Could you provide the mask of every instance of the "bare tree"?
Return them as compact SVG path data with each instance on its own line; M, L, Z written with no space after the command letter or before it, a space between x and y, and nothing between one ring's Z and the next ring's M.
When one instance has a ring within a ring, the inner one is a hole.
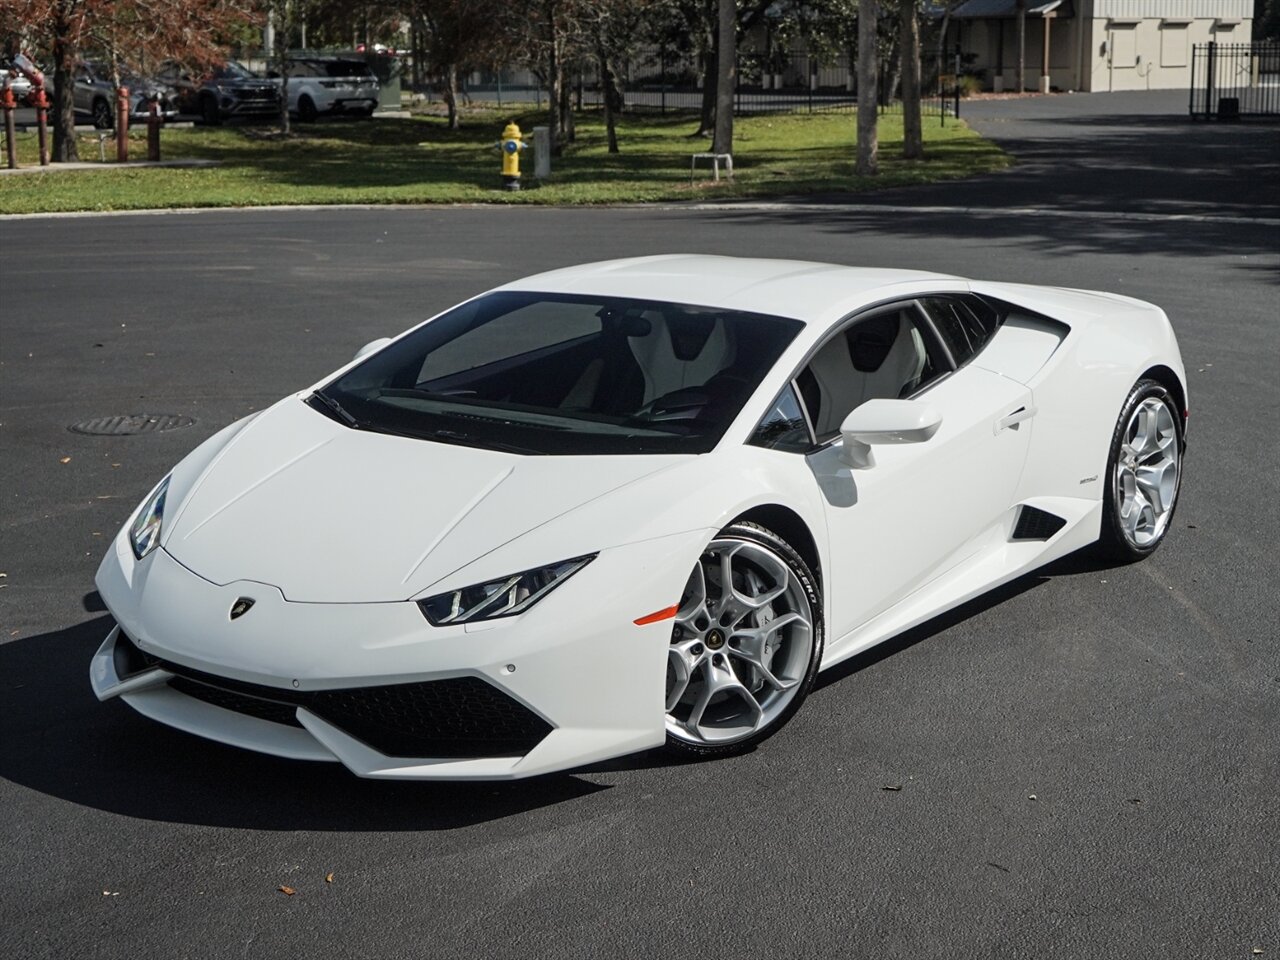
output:
M870 176L878 173L877 32L878 0L859 0L858 27L858 46L857 135L855 172L859 175Z
M430 65L431 72L439 84L448 113L449 128L457 130L461 124L458 105L458 75L472 69L500 61L507 50L500 17L502 8L495 0L416 0L412 9L412 18L422 26L423 51Z

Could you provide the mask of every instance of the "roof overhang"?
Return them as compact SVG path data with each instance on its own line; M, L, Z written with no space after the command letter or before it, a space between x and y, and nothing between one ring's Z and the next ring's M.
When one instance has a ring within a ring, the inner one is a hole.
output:
M968 0L951 13L954 18L971 20L980 19L1011 19L1017 17L1017 0ZM1026 0L1026 16L1042 18L1070 18L1074 16L1072 0Z

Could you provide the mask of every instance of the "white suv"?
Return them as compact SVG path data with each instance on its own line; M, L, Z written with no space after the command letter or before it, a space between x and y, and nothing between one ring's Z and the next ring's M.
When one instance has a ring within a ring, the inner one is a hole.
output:
M287 65L289 110L304 121L315 120L319 115L346 112L369 116L378 105L379 84L372 70L363 60L347 57L310 57L290 60Z

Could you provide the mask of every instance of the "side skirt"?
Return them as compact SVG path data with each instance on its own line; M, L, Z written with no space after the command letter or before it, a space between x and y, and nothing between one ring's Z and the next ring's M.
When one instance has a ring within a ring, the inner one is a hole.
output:
M820 669L827 669L901 633L1074 551L1097 541L1101 528L1102 505L1101 501L1067 498L1034 498L1022 504L1063 518L1067 523L1048 540L1008 540L1017 506L996 527L981 536L989 543L966 560L918 589L888 609L828 645Z

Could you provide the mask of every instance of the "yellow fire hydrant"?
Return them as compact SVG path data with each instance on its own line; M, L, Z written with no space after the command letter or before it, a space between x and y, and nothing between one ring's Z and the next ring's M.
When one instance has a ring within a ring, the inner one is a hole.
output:
M511 122L505 128L502 133L502 139L494 145L502 153L502 177L504 188L513 191L521 189L521 176L519 168L519 155L521 151L527 150L529 145L523 141L521 131L517 123Z

